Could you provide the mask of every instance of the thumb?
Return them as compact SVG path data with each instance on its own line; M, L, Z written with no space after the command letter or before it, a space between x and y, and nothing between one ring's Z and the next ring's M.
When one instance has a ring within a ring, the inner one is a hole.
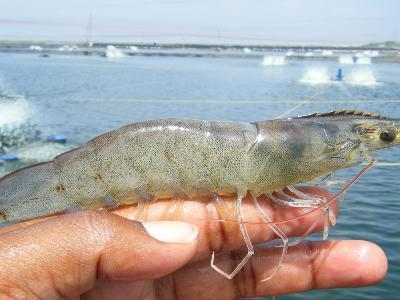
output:
M99 277L114 280L134 280L154 278L163 276L181 267L191 259L196 250L198 231L197 227L188 223L172 221L160 221L145 223L134 222L107 212L90 211L64 215L30 226L0 234L0 298L7 296L12 298L17 296L26 298L37 297L46 299L59 297L63 298L79 295L91 289Z

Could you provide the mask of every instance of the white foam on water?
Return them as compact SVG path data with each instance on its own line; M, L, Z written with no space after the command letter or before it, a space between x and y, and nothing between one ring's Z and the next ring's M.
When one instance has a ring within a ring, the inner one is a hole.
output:
M105 56L108 58L121 58L125 56L123 52L112 45L108 45L106 48Z
M20 159L16 165L12 162L6 163L0 167L0 177L12 172L21 167L31 165L36 163L49 161L60 154L70 150L71 149L77 147L73 145L66 146L68 145L46 142L34 142L29 144L25 144L17 148L13 148L13 153Z
M139 51L139 48L136 46L130 46L128 47L130 51L130 52L135 53Z
M363 54L366 56L372 57L376 57L380 55L380 52L376 50L365 50L364 52L363 50Z
M303 75L299 81L300 83L313 85L324 84L328 84L333 82L331 79L330 75L327 68L325 67L319 66L321 67L311 67L305 70L304 74Z
M69 46L71 45L66 45L59 47L57 50L60 52L70 52L75 51L80 49L75 45Z
M321 56L332 56L333 55L333 51L331 50L323 50L321 54L323 55Z
M20 160L24 161L37 162L49 161L58 155L67 151L73 147L57 143L52 143L34 142L20 147L14 151L14 154L18 156Z
M31 45L30 47L29 45L29 50L34 51L43 51L43 48L41 46L37 45Z
M374 86L380 84L376 79L374 74L372 70L368 68L360 68L352 71L347 75L345 74L343 78L344 82L351 85Z
M285 56L290 57L290 56L294 56L295 55L294 51L290 50L288 50L285 54Z
M348 55L343 55L345 56L339 56L338 61L341 64L353 64L354 62L353 57Z
M360 56L356 58L356 64L371 64L371 59L370 57Z
M0 127L7 125L15 125L17 126L25 122L31 115L31 110L30 106L28 102L25 98L20 98L12 101L6 100L3 103L1 98L0 101Z
M285 65L286 63L286 61L285 56L264 56L262 64L268 66L274 66Z

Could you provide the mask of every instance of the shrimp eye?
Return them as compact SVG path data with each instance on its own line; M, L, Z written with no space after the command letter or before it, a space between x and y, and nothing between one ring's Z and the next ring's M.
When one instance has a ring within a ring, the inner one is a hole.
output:
M385 129L385 130L381 132L379 137L380 139L381 140L385 142L393 142L395 139L397 134L395 129L391 128L387 129Z

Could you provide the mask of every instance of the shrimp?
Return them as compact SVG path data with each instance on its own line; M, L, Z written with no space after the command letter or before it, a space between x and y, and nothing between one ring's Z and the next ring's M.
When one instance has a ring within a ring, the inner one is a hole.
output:
M289 118L247 123L169 119L148 121L130 124L95 138L83 146L60 155L51 161L21 169L0 179L0 216L2 222L16 222L82 208L109 208L123 204L136 204L140 206L158 199L189 199L203 197L214 199L219 203L221 195L236 195L236 215L247 249L247 254L232 272L228 273L216 267L212 253L211 267L230 280L238 273L255 252L247 231L242 208L242 200L249 192L262 220L282 239L282 254L278 265L266 280L271 279L281 265L288 248L291 244L283 231L271 221L259 204L257 197L264 194L269 200L285 206L311 208L322 208L333 224L334 220L326 205L328 199L308 195L295 188L296 184L308 182L338 170L373 161L370 155L374 151L400 144L400 120L383 117L375 114L350 110L328 112Z

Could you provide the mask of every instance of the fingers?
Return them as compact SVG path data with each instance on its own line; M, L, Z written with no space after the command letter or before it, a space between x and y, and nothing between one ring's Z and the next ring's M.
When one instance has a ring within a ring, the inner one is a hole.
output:
M231 213L228 221L221 222L218 220L227 219L222 210L215 202L199 201L189 201L181 202L175 210L175 214L166 217L165 214L171 204L171 201L159 201L150 204L144 213L144 219L156 219L169 218L182 220L196 224L199 229L199 243L195 259L200 259L209 256L213 251L218 252L232 250L240 248L245 245L237 220L234 215L236 202L236 198L232 197L224 197L222 203L227 214ZM277 238L274 232L265 224L261 218L260 212L254 206L252 201L249 197L244 200L244 210L245 220L252 242L257 243L267 241ZM321 230L323 226L323 218L320 219L322 211L319 209L299 220L278 225L288 237L301 236L314 222L319 217L320 221L313 231ZM304 214L304 209L300 208L285 207L277 205L260 196L259 201L262 208L273 221L279 222L287 220ZM134 219L138 213L135 207L121 208L113 212L124 217ZM302 191L309 194L320 196L324 196L329 199L332 195L325 190L313 188L302 189ZM337 216L337 207L334 203L331 207Z
M236 219L234 215L236 202L236 197L222 197L223 209L214 202L200 200L198 201L186 201L178 202L171 214L165 213L171 206L171 200L165 201L157 201L148 205L142 216L147 220L176 219L192 223L198 226L199 230L199 241L194 260L198 260L209 256L213 251L218 252L238 249L244 246L244 241ZM260 216L260 212L256 210L251 199L248 197L244 202L244 216L251 239L253 243L258 243L271 240L277 238L274 233L263 221ZM316 210L315 212L306 216L302 219L278 225L288 237L299 236L303 234L314 222L317 218L321 219L313 231L321 230L323 222L321 215L322 210ZM273 221L281 222L304 214L304 209L298 208L284 207L273 203L262 197L259 197L259 202L262 208ZM137 216L137 207L124 207L116 210L114 212L124 217L134 220ZM311 195L324 196L329 199L332 195L325 190L313 188L303 188L302 191ZM23 227L27 226L26 222L6 227L3 231L11 230L17 227ZM229 219L235 222L218 222L223 219ZM337 207L333 204L332 209L337 213ZM41 221L44 219L31 221L29 223Z
M239 274L231 280L226 279L210 268L208 259L188 265L174 274L174 280L175 286L173 290L178 291L177 299L236 299L240 297L250 297L286 294L315 289L338 288L343 287L357 287L375 284L384 278L387 270L387 260L382 250L374 244L364 241L327 241L300 245L290 248L284 264L275 277L268 281L261 283L262 279L267 277L279 258L280 252L276 249L257 250L256 254ZM228 254L218 257L218 262L221 267L228 270L238 263L241 257ZM163 282L169 278L157 280L159 285L163 287Z
M96 279L123 280L136 280L159 277L172 272L186 264L194 254L197 244L197 229L192 225L180 222L164 224L149 223L144 225L148 231L140 224L112 214L104 212L89 211L73 214L68 214L30 226L0 235L0 298L7 296L14 298L22 297L29 298L37 297L45 299L64 298L80 295L94 286Z

